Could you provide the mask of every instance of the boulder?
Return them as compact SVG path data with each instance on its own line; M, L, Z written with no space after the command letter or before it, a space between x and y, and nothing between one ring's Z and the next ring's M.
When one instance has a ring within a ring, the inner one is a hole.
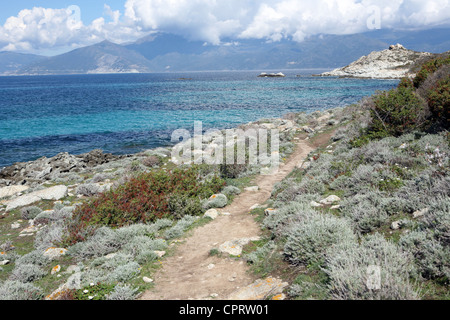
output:
M219 212L215 209L209 209L209 210L205 212L204 217L208 217L212 219L213 220L214 220L219 216Z
M334 195L331 195L325 199L321 200L320 203L326 205L330 205L336 202L338 202L342 200L339 197Z
M12 200L7 202L7 206L6 211L10 211L19 207L23 207L42 200L58 200L64 198L66 195L67 197L68 187L61 185L33 192L16 198Z
M67 253L67 249L61 248L51 247L47 249L46 249L43 255L51 260L54 260L59 258L59 257L63 256Z
M251 241L256 241L260 240L260 237L254 237L250 238L245 238L228 241L219 246L219 250L220 252L229 254L235 256L237 256L241 254L244 246L248 244Z
M268 298L271 296L277 297L277 296L282 294L283 290L289 285L287 282L283 282L282 280L271 277L264 279L260 279L256 281L250 285L246 287L241 288L231 294L228 298L228 300L263 300Z
M259 190L259 187L257 186L253 186L249 187L243 189L246 191L253 192L255 192Z
M1 188L0 189L0 199L2 198L9 197L27 190L29 188L28 186L20 185L12 185L14 186L9 186Z

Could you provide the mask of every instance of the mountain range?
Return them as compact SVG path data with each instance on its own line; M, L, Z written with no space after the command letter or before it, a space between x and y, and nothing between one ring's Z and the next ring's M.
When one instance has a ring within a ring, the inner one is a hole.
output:
M386 49L391 44L400 43L410 50L438 53L450 50L450 29L432 29L434 30L412 31L378 30L354 35L321 35L311 37L300 43L285 39L278 42L270 42L256 39L246 40L224 39L221 45L212 45L199 41L189 41L180 36L163 33L152 34L129 44L121 45L106 41L74 50L63 54L51 57L10 52L0 52L0 75L86 74L93 73L138 73L218 70L280 70L314 68L332 69L344 66L370 52Z

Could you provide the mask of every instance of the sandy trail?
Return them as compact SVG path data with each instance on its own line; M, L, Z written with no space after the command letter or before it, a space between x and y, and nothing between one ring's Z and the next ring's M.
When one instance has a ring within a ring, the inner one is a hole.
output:
M274 185L285 178L313 149L303 140L298 140L295 150L286 163L274 175L261 175L255 178L253 185L259 185L259 191L253 192L246 191L237 196L231 204L220 210L224 212L230 212L230 216L219 216L216 220L196 229L181 243L177 245L175 254L163 260L162 268L158 270L154 277L155 287L141 295L140 300L200 300L209 299L214 293L215 299L225 299L238 288L248 286L256 280L250 273L247 264L241 260L213 256L209 255L210 250L218 247L223 243L230 240L259 236L261 232L260 226L254 221L254 216L249 214L249 208L256 204L262 204L269 199Z

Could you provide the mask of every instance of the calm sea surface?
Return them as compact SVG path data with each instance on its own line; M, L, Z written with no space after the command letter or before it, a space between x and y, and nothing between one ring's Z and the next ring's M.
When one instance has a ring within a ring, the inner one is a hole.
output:
M0 77L0 167L10 165L16 162L34 160L42 156L53 156L60 152L79 154L97 149L116 154L134 153L151 148L170 145L171 133L176 129L185 128L193 131L194 121L202 121L204 129L216 128L221 129L264 118L279 117L290 112L323 110L354 103L378 90L387 90L397 85L398 81L325 78L311 77L312 70L285 71L286 78L257 78L257 71L150 74L49 76L17 77Z

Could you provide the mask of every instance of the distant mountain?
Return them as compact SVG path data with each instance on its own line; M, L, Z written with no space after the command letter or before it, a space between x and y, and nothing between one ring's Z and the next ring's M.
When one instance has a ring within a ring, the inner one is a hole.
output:
M38 61L20 69L16 72L19 74L33 75L38 74L78 74L101 73L145 73L153 71L149 67L149 61L137 52L128 49L120 45L115 44L108 41L103 42L90 46L74 50L70 52Z
M277 42L254 39L224 39L221 45L212 45L199 41L189 41L180 36L164 33L153 33L131 44L119 45L106 41L53 57L44 57L11 53L0 53L0 74L76 74L99 73L134 73L219 70L278 70L311 68L332 69L348 65L353 61L371 52L383 50L393 44L401 43L410 50L437 53L450 50L450 28L419 31L375 30L365 33L350 35L320 35L311 37L300 43L287 39Z
M29 54L25 54L3 51L5 52L0 52L0 74L13 74L19 69L25 66L36 62L45 59L45 57L37 55Z

